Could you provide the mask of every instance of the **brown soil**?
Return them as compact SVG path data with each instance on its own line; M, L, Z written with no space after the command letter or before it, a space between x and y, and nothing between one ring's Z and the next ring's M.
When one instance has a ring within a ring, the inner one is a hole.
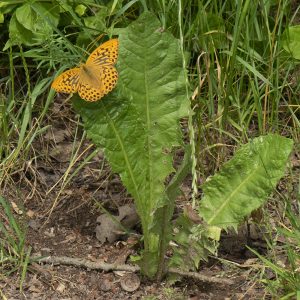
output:
M51 127L34 145L34 159L24 162L23 170L15 174L11 183L7 185L4 192L7 199L18 206L20 211L15 207L16 216L27 228L26 245L32 247L32 254L66 256L88 259L92 261L101 260L110 263L114 262L129 263L129 255L137 253L140 248L136 238L124 235L114 242L101 244L95 237L96 220L101 213L99 207L102 206L111 213L117 214L119 206L133 202L117 176L112 173L100 152L75 175L67 186L62 186L63 180L54 186L69 168L72 150L75 144L80 148L79 154L91 146L88 140L79 147L80 137L75 142L75 116L66 102L57 101L54 105L48 121ZM184 278L171 287L166 282L158 283L149 282L140 275L141 286L133 292L125 292L119 283L125 272L108 272L91 270L72 266L41 264L32 264L28 269L22 292L19 288L20 274L11 275L0 282L0 291L9 299L158 299L263 299L264 291L258 282L260 267L259 262L245 247L246 242L263 249L263 241L256 237L249 236L243 230L239 235L229 234L221 238L220 259L212 259L201 266L199 272L204 275L234 280L234 285L218 285L189 278ZM189 182L183 188L185 196L178 199L176 211L180 211L188 200L190 192ZM77 166L96 148L89 148L70 169L69 175L73 174ZM140 229L138 225L134 229L138 234Z

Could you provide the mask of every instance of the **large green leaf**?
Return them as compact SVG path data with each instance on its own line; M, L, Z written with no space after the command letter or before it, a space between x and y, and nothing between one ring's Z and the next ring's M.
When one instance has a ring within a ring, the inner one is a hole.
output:
M145 173L142 193L144 198L136 204L140 214L149 226L152 222L151 219L156 209L163 204L164 194L164 183L166 176L173 172L171 148L181 143L181 135L179 126L180 110L182 103L188 104L185 94L184 76L179 41L167 32L162 32L160 25L156 17L149 13L144 13L137 21L132 23L120 36L120 53L118 61L120 72L120 86L124 91L125 95L129 96L131 102L136 109L145 133L139 139L143 140L144 149L138 158L140 167ZM142 180L140 175L138 181Z
M78 99L73 103L83 118L88 135L97 145L103 147L106 157L110 163L114 172L119 173L124 184L135 200L136 207L141 219L144 235L144 243L145 247L143 263L147 264L142 269L151 269L151 276L155 273L159 254L158 248L161 243L160 236L155 228L158 224L154 220L158 209L169 205L170 198L176 195L176 190L172 185L166 193L165 181L167 176L174 172L172 164L172 148L182 144L182 138L179 123L179 119L187 113L188 103L185 86L184 73L179 41L167 32L162 32L160 24L155 16L149 13L145 13L123 31L119 38L119 54L117 66L119 73L119 80L115 90L98 103L85 103ZM170 218L171 213L169 209L165 217ZM166 226L170 226L170 222L166 222Z
M237 227L239 223L255 209L261 206L266 200L268 196L275 187L279 179L283 176L287 161L293 145L292 140L276 135L270 134L270 135L258 137L240 148L232 159L224 165L221 171L208 180L203 186L204 197L201 201L200 206L199 213L209 225L214 225L222 228L226 228L230 226Z

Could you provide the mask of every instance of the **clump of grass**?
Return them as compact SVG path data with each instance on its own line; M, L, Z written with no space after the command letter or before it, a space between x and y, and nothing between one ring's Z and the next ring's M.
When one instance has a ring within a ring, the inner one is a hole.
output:
M283 246L279 245L276 243L268 241L269 250L269 256L265 257L252 250L262 261L264 264L264 268L262 276L262 281L271 295L277 299L279 295L281 300L286 299L298 299L300 292L300 229L299 206L299 202L298 205L297 212L288 205L286 216L287 216L287 222L289 226L281 223L281 227L278 228L278 233L283 242ZM270 272L266 272L266 270L270 270L273 275L270 279Z
M11 208L7 201L0 195L0 206L1 210L0 217L0 280L14 273L20 274L20 290L22 287L26 274L30 256L31 248L26 248L25 244L25 240L26 234L24 229L20 225L17 221L14 216Z

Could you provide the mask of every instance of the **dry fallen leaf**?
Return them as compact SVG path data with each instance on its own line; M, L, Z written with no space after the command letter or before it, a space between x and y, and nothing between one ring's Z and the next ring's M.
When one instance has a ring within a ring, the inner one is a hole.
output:
M119 207L119 216L111 216L107 214L103 214L97 218L97 226L95 230L96 232L96 238L102 243L107 241L111 243L117 240L121 233L122 229L119 223L120 222L124 227L128 228L132 228L137 223L139 219L135 209L133 205L126 205Z
M53 141L57 143L58 143L62 142L65 138L70 136L69 132L65 129L51 128L44 136L45 140L48 141Z
M58 144L57 143L56 147L51 149L49 153L51 157L55 159L57 161L62 163L65 162L69 162L72 154L73 150L78 147L78 143L77 142L75 146L73 143L74 142L62 142Z

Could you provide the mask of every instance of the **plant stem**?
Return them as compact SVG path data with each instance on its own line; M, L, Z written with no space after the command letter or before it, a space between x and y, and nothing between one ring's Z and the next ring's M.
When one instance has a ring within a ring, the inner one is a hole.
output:
M158 262L158 266L156 276L156 281L159 282L162 280L164 274L165 264L165 256L167 245L167 230L169 221L168 218L167 214L168 210L167 206L162 207L162 220L160 236L159 243L159 248L158 246L159 251Z

